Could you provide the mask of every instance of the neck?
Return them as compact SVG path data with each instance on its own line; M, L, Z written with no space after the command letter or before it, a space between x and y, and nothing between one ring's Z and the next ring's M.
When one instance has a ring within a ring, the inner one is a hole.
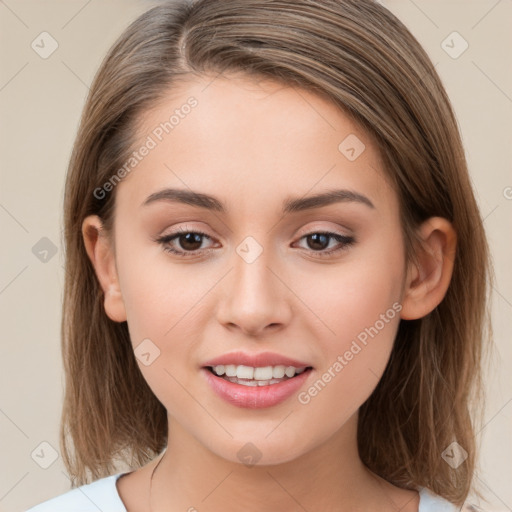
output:
M226 512L239 511L241 503L248 512L265 512L269 510L322 510L328 512L359 509L372 510L398 510L403 503L396 503L395 488L369 471L360 460L357 449L357 416L353 416L336 435L296 459L278 464L261 466L229 461L206 448L177 423L169 420L169 442L154 474L151 493L152 512L185 510L192 512L204 508Z

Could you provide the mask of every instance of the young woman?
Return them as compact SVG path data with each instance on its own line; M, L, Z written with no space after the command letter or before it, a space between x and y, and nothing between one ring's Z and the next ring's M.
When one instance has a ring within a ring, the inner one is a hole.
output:
M63 355L67 377L61 434L62 454L75 489L35 507L31 511L213 511L404 511L459 510L470 492L476 456L472 414L480 388L480 361L486 338L486 298L490 279L487 246L454 114L436 71L421 46L397 18L372 0L201 0L163 3L142 15L122 34L105 59L91 87L68 172L65 196L66 280L63 314ZM125 462L131 470L120 472L117 463Z

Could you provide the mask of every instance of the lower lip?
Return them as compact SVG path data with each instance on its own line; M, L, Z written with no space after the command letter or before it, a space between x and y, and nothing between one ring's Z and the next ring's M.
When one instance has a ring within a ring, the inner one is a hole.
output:
M247 386L240 384L233 383L215 375L208 368L202 368L202 372L204 373L209 384L215 393L231 404L240 407L254 409L270 407L278 404L284 401L296 392L304 383L311 373L311 368L292 378L287 379L277 384L262 386Z

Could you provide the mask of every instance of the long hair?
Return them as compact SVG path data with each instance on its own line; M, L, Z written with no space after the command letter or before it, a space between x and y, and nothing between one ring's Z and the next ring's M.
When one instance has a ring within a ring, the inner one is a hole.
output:
M183 79L204 73L241 73L256 79L270 78L290 86L306 89L330 100L372 137L382 158L385 173L398 194L407 260L414 258L415 230L427 218L438 215L451 221L459 237L452 279L444 299L429 315L417 320L401 321L387 368L374 392L359 410L358 443L361 460L374 472L402 488L427 487L454 503L462 504L470 490L476 461L475 420L482 393L481 360L490 332L487 298L492 275L485 232L471 185L458 126L446 92L428 56L407 28L388 10L373 0L181 0L159 4L138 17L122 34L106 56L91 86L70 160L64 197L66 269L62 324L62 350L66 381L60 436L62 455L74 486L88 482L87 471L94 480L116 471L116 461L143 466L167 445L167 412L144 380L135 359L126 323L115 323L107 317L103 306L104 296L85 249L80 226L88 214L100 215L107 231L112 228L115 189L103 198L96 193L122 166L133 150L140 114L157 104ZM468 453L467 459L455 470L441 457L444 450L455 440Z

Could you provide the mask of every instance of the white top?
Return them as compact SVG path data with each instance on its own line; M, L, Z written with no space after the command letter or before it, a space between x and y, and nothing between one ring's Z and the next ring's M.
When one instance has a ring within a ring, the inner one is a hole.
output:
M117 479L127 473L120 473L94 481L95 482L78 487L67 492L61 495L48 500L25 511L26 512L99 512L127 512L117 490L116 483ZM419 493L420 499L418 512L455 512L459 510L455 505L434 494L426 488L420 488Z

